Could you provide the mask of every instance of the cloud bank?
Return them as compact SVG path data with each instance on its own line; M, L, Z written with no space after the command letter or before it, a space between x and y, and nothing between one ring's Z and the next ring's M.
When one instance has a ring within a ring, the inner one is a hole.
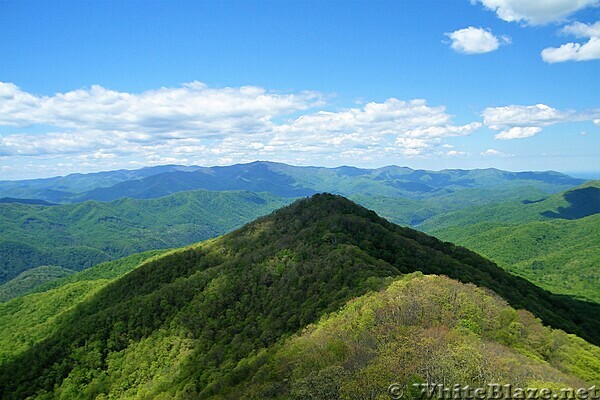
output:
M47 124L58 128L115 130L154 133L185 131L198 135L209 135L222 132L250 132L264 129L272 118L317 106L323 103L321 95L315 92L303 92L296 94L284 94L268 93L265 89L251 86L215 89L198 82L187 83L178 88L162 88L135 94L114 91L95 85L88 89L81 89L49 96L37 96L23 91L13 83L0 83L0 125L19 126L30 126L36 124Z
M428 156L440 153L444 138L469 135L482 126L479 122L456 126L443 106L431 106L423 99L404 100L390 98L382 102L371 102L359 107L337 110L325 110L327 96L317 92L279 93L253 86L212 88L200 82L191 82L175 88L163 88L137 93L118 92L98 86L45 96L40 96L24 91L13 83L0 83L0 126L5 133L0 135L0 157L62 158L79 165L114 165L126 159L144 165L172 162L218 164L247 160L284 158L291 161L306 159L342 160L350 158L361 160L373 159L384 153L392 157Z
M522 139L538 135L546 126L573 121L590 121L600 126L600 109L583 112L556 109L544 104L488 107L481 114L482 120L456 125L444 106L428 104L424 99L404 100L393 98L344 109L328 109L327 96L318 92L279 93L253 86L213 88L199 82L187 83L175 88L163 88L137 93L118 92L98 86L45 96L28 93L12 83L0 83L0 172L7 173L13 164L31 171L58 174L64 171L110 169L172 163L210 165L227 164L265 159L302 164L310 163L329 164L381 162L402 164L406 158L456 157L470 155L448 143L449 138L470 136L485 126L495 132L495 138L503 140ZM492 148L475 154L482 156L511 157ZM51 165L57 173L48 171Z

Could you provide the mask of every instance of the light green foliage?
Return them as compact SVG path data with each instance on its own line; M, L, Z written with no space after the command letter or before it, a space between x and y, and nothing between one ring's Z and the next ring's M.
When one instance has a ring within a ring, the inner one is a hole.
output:
M467 247L493 260L507 270L524 277L536 284L556 293L571 295L600 303L600 230L600 214L572 221L558 220L518 224L484 223L470 226L466 228L450 228L433 233L438 237Z
M251 359L254 373L226 394L226 398L242 397L256 399L275 398L279 399L332 398L348 399L385 398L387 387L393 382L410 385L415 382L457 383L479 387L488 383L507 383L524 387L543 381L546 387L587 387L600 382L600 349L572 335L545 327L529 313L512 309L504 301L474 286L461 284L445 277L412 274L394 282L382 292L366 295L351 301L342 310L324 317L316 324L308 326L301 334ZM463 321L468 321L470 328L465 328Z
M4 363L54 333L59 326L58 322L63 314L72 309L87 298L92 296L109 282L108 280L97 280L95 281L84 281L68 284L63 287L48 292L33 294L17 298L0 304L0 364Z
M146 338L132 344L122 351L111 353L105 361L104 371L92 372L91 378L87 369L77 368L73 370L52 396L64 400L93 398L100 399L173 399L175 394L174 381L182 372L182 368L188 360L193 350L193 340L187 338L180 333L164 330L158 330Z
M164 254L169 250L151 250L141 253L135 254L119 259L102 263L90 268L66 277L41 284L33 289L34 292L41 292L60 287L66 284L75 282L117 278L124 275L137 267L144 262Z
M60 325L62 316L85 300L91 297L99 290L115 279L134 269L144 262L166 252L157 250L133 255L125 258L104 263L78 273L71 274L61 279L56 279L38 286L33 289L36 293L14 299L0 304L0 364L4 363L54 333Z

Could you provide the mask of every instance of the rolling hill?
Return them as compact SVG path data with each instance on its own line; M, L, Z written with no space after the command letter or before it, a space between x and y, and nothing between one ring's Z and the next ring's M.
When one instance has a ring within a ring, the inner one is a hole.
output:
M573 295L600 303L600 240L600 181L591 181L576 188L533 202L516 202L493 204L435 216L425 222L420 228L441 239L465 246L491 259L510 272L517 274L546 289L557 293Z
M16 277L4 284L0 285L0 302L6 301L12 298L20 296L29 292L40 285L44 284L44 283L62 278L74 273L75 271L56 266L40 266L25 271Z
M548 324L600 344L600 306L546 293L525 280L509 274L476 254L413 230L394 225L343 197L323 194L294 203L222 237L154 257L128 273L91 292L79 286L79 302L55 316L40 336L22 341L19 350L3 349L4 359L0 368L0 386L2 398L21 398L32 395L41 398L239 398L231 391L244 382L256 386L257 398L290 398L275 384L267 396L263 390L277 380L274 373L293 374L286 390L301 394L339 372L338 388L351 382L358 387L388 361L407 339L444 345L459 351L448 362L468 359L477 352L480 361L492 364L502 359L508 370L495 369L503 380L513 379L507 366L521 362L523 370L514 370L525 382L541 376L555 383L599 382L598 348L573 336L543 328L528 312L515 312L491 293L490 289L504 297L514 308L524 308ZM332 311L318 326L340 327L339 333L356 342L307 336L307 346L286 343L291 336ZM41 302L68 286L61 286L10 301L0 308L0 317L15 318L24 310L31 310L30 301ZM413 275L394 282L396 278L416 271L445 275L465 283L472 283L486 289L464 286L448 279ZM307 351L294 360L286 356L289 347ZM311 364L313 351L322 351L324 365ZM365 294L369 296L349 304L341 313L337 313L349 300ZM427 362L427 354L415 359L415 369ZM306 362L295 375L293 362ZM374 360L373 371L365 370L370 359ZM473 378L466 366L462 376ZM384 293L369 295L370 291L384 289ZM442 357L444 349L430 353ZM580 357L573 357L570 349L576 349ZM282 362L292 361L279 371Z
M545 196L532 200L501 202L474 207L467 210L459 210L435 216L422 224L421 228L427 231L439 230L454 226L467 226L484 222L501 222L512 223L538 221L557 219L576 219L600 213L600 181L590 181L581 185L553 195Z
M267 193L194 191L176 194L157 199L145 200L123 199L108 203L93 201L70 205L45 206L22 204L0 204L0 283L7 282L23 272L42 265L55 265L74 270L81 270L102 262L146 250L177 247L220 235L290 202Z

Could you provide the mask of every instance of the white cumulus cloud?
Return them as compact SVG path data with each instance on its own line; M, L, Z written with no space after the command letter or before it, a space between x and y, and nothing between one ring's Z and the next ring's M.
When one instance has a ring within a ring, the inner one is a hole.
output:
M572 112L562 112L547 105L543 104L537 104L530 106L512 105L500 107L490 107L485 109L482 114L484 120L484 124L494 130L499 130L505 127L518 126L545 126L572 119L576 115Z
M485 156L505 157L511 157L515 155L511 154L496 150L497 149L492 149L490 148L480 153L480 155Z
M500 107L488 107L482 113L484 125L493 130L500 131L495 137L498 139L511 139L531 137L541 132L543 127L550 126L559 123L592 120L600 115L600 110L596 110L585 112L565 111L561 111L544 104L537 104L529 106L517 105L512 105Z
M600 37L600 20L594 24L587 24L579 22L573 23L562 28L562 33L572 35L576 37L585 38L596 37Z
M578 22L565 26L561 31L564 34L572 35L581 38L589 39L584 43L572 42L564 44L557 48L552 47L546 48L541 52L542 59L546 62L553 63L571 61L586 61L600 59L600 20L594 24L586 24Z
M491 52L497 50L501 44L506 44L510 43L510 39L506 36L502 36L498 37L492 34L490 29L478 28L469 25L469 27L445 34L451 39L451 48L458 52L466 54L478 54Z
M445 111L444 107L431 107L427 105L425 100L420 99L405 101L394 98L390 98L381 103L371 102L360 108L353 108L343 111L336 112L326 111L303 115L290 123L280 127L281 130L327 133L338 132L355 132L375 134L379 135L396 133L403 129L444 125L449 123L451 118Z
M431 126L404 131L403 135L410 137L417 137L438 138L456 136L467 136L471 134L482 127L482 123L475 122L460 126L449 125Z
M500 132L500 133L495 135L496 139L508 140L513 139L518 139L530 137L536 135L543 130L539 127L513 127L505 131Z
M538 25L556 21L560 21L582 9L599 4L599 0L470 0L474 4L478 2L484 5L488 9L494 11L500 19L509 22L522 22L533 25Z
M424 139L405 137L398 137L395 141L396 149L406 156L415 156L420 155L433 146L431 145L437 144L437 141L433 141Z
M451 150L446 153L447 156L464 156L468 153L464 152L455 150Z
M383 147L388 149L393 148L400 154L407 156L421 155L440 143L441 138L468 135L481 127L482 123L475 123L459 126L452 125L450 115L446 113L444 107L430 107L423 98L407 101L391 98L382 103L371 102L360 108L353 108L337 112L323 111L303 115L294 120L276 127L274 131L278 134L273 143L284 144L289 149L311 149L315 151L320 148L327 149L334 145L351 146L362 149L363 153ZM393 146L390 140L394 140Z

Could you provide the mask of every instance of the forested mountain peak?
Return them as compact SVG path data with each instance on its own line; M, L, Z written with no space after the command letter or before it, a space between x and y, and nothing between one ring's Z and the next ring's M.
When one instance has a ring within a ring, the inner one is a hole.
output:
M491 289L502 296L516 308L526 308L547 324L576 333L598 344L598 308L593 305L551 295L522 279L511 275L474 253L410 229L391 224L374 213L340 196L328 194L319 194L296 202L224 236L172 252L151 260L103 288L60 317L50 335L14 357L0 367L0 388L4 399L51 392L67 397L84 387L90 398L106 392L110 379L126 379L128 361L122 358L134 347L150 340L168 340L172 351L183 351L179 346L185 346L186 361L173 370L171 388L185 398L205 397L222 389L220 378L233 372L237 363L262 348L269 347L330 312L337 310L350 299L386 285L394 278L414 271L445 275Z

